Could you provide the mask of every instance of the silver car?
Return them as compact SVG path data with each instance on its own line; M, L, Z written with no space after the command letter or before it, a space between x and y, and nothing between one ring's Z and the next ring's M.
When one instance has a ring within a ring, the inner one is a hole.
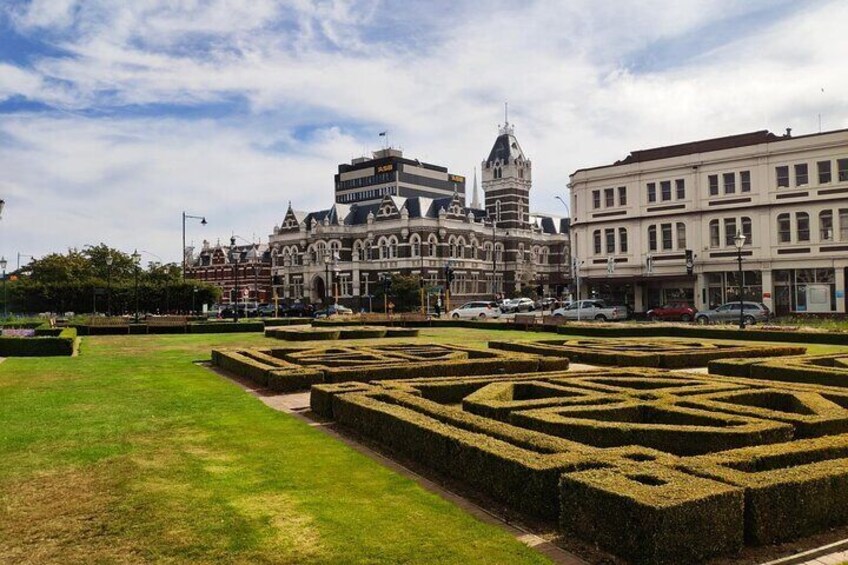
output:
M740 302L730 302L711 310L698 312L695 317L695 322L699 324L726 323L738 323L740 320ZM758 322L763 322L767 321L770 315L770 311L764 304L751 302L742 302L743 309L741 318L745 325L752 325Z

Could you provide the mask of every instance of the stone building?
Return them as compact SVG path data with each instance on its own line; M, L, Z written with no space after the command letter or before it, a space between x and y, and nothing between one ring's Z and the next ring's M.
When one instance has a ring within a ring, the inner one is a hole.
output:
M202 247L196 255L188 247L186 256L187 262L186 277L195 279L219 286L222 290L222 304L229 304L233 302L234 293L238 285L238 300L240 304L257 304L270 302L272 298L271 283L271 264L269 246L265 244L223 245L219 241L214 246L205 240Z
M335 179L335 203L327 209L311 212L298 212L290 204L282 221L268 238L275 296L287 301L323 302L335 299L356 309L369 307L368 298L374 294L382 278L395 273L420 277L429 290L445 288L445 267L450 264L455 276L450 288L453 305L476 299L492 299L501 294L511 296L541 286L548 296L570 283L568 220L529 213L532 162L524 156L510 123L504 125L481 169L485 206L480 209L475 175L472 206L465 205L465 179L441 167L403 158L402 152L390 148L374 153L372 160L361 158L340 166Z
M743 298L765 304L775 313L846 313L846 270L848 266L848 129L793 137L789 129L784 136L762 131L638 151L611 165L580 169L571 175L572 247L580 269L582 294L631 303L637 312L674 300L690 302L701 310ZM736 235L746 236L741 251L743 273L740 281Z

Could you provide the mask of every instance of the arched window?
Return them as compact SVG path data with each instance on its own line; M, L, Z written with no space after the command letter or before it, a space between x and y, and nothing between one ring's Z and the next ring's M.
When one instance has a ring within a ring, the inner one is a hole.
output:
M810 241L810 227L809 214L805 212L796 212L796 219L797 241Z
M746 246L753 245L752 221L750 217L741 217L741 230L746 239L744 245Z
M478 253L478 245L476 239L472 238L470 242L468 252L469 250L469 257L472 259L477 259Z
M397 254L398 248L398 241L395 236L391 236L387 241L388 249L388 256L392 259L397 258L398 252Z
M686 227L685 223L681 222L677 222L676 227L677 249L686 249L687 242L686 239Z
M495 245L495 261L498 262L503 262L504 260L504 249L503 244L499 243L498 243L496 244Z
M834 239L833 220L833 214L832 210L824 210L819 213L819 218L820 240L823 241L831 241Z
M465 252L466 243L463 237L459 237L456 241L457 252L456 257L460 259L464 258Z
M484 256L486 261L492 261L493 253L492 243L490 242L485 242L483 247L484 251Z
M413 234L410 238L410 256L415 258L416 257L420 257L421 253L421 239L417 234Z
M782 213L777 216L777 223L778 239L780 243L791 243L791 222L789 213Z
M437 248L438 250L438 241L435 235L431 234L428 239L428 255L431 257L436 257L438 253Z

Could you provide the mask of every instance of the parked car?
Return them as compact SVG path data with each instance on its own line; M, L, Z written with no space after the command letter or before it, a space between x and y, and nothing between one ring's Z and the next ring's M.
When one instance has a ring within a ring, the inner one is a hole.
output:
M260 304L257 309L257 315L261 317L273 317L277 315L276 309L274 304ZM282 311L282 304L281 309Z
M740 320L740 302L730 302L713 309L697 313L695 317L696 323L700 324L723 323L738 323ZM770 311L764 304L752 302L743 302L742 319L745 325L752 325L758 322L763 322L767 321L770 315Z
M550 297L546 297L539 300L535 303L535 308L539 310L552 310L558 308L559 304L556 298Z
M530 312L535 310L535 304L532 299L523 297L521 298L512 299L505 301L500 310L505 313L511 313Z
M501 312L498 306L495 302L486 302L481 301L477 302L468 302L459 307L452 310L448 313L449 317L455 319L465 318L466 319L475 319L496 318L500 316Z
M315 312L315 318L327 318L335 316L353 315L353 310L342 305L334 304L322 309Z
M315 313L315 309L313 305L300 302L295 302L287 306L281 305L280 308L281 314L286 317L312 317Z
M603 301L597 300L583 300L571 303L564 307L554 310L553 316L561 316L567 319L594 320L604 321L613 320L624 320L627 316L627 311L625 307L621 306L608 306Z
M692 306L684 302L670 302L668 304L648 310L646 314L648 320L679 320L685 322L694 321L697 310Z

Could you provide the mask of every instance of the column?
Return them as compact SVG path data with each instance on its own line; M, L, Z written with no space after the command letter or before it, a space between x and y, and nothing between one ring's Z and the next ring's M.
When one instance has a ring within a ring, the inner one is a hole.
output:
M835 279L836 301L836 312L844 313L846 310L846 300L845 296L846 292L845 279L845 271L844 267L838 266L835 269Z
M640 313L645 312L644 297L644 285L641 283L634 283L634 311Z

